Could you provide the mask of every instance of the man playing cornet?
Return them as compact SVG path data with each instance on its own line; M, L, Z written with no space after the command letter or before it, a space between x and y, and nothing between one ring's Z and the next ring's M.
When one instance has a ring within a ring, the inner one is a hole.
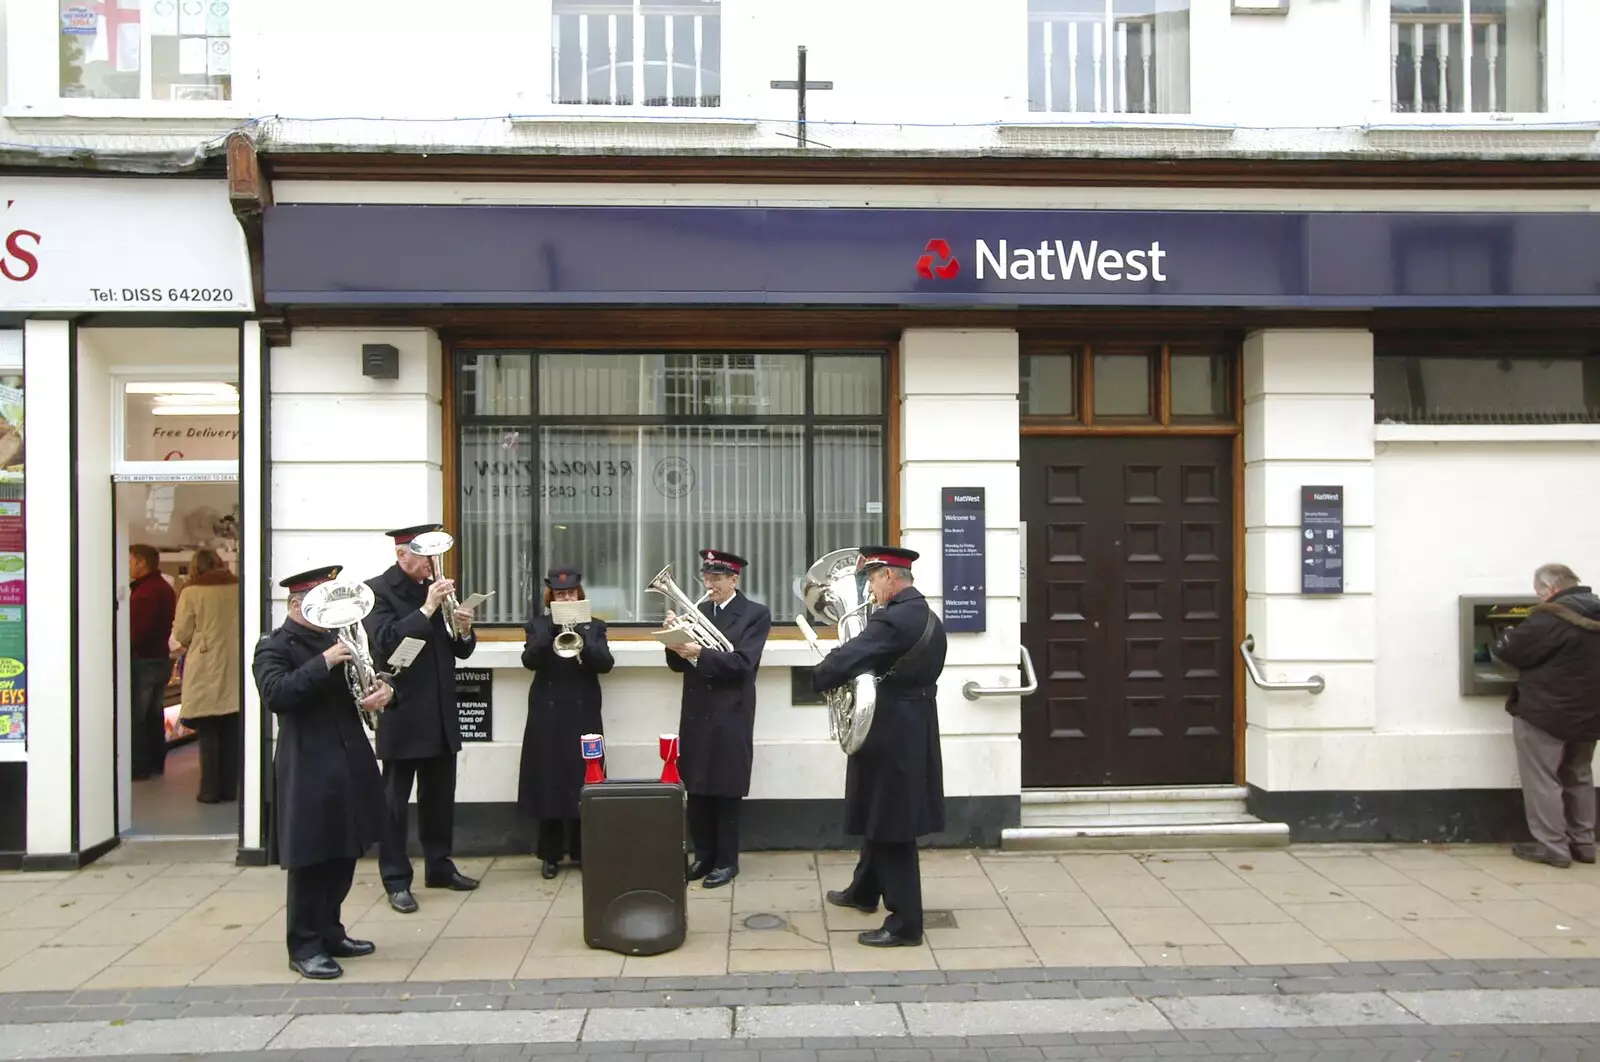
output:
M281 581L288 592L288 621L258 642L253 661L253 673L263 705L279 719L275 753L275 821L278 861L287 871L287 943L291 968L307 978L333 979L344 972L336 959L369 955L376 949L371 942L349 939L339 912L351 886L357 860L383 831L386 815L382 781L344 671L351 652L332 632L307 622L301 610L302 599L311 588L338 578L340 565L304 572ZM394 691L381 681L359 704L362 709L379 714L390 702Z
M740 800L748 794L752 770L757 671L771 627L770 610L738 592L739 577L749 562L733 554L707 548L700 553L706 598L698 609L733 645L733 652L691 644L668 647L665 658L670 669L684 675L679 726L680 746L678 766L687 794L687 819L695 856L687 875L690 881L704 879L703 888L710 889L729 884L738 873ZM669 610L665 623L672 624L676 615Z
M400 914L414 913L419 908L411 890L414 871L406 849L410 798L414 783L418 794L418 833L423 851L425 886L460 891L476 890L479 882L460 873L452 860L457 755L462 745L456 697L454 660L470 658L475 648L471 611L458 608L447 618L444 604L456 588L453 579L434 578L431 558L409 548L420 535L443 531L440 524L430 523L386 532L394 540L396 564L366 583L375 594L375 606L366 621L374 662L382 667L406 637L425 642L416 659L396 677L396 708L377 729L377 753L381 760L390 822L379 844L380 870L390 905Z

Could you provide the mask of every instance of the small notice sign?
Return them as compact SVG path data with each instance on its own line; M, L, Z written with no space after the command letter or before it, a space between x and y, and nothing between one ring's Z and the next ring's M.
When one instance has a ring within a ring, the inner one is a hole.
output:
M480 670L458 669L456 673L456 691L458 715L462 742L488 742L492 740L493 718L492 691L492 670Z
M943 621L947 632L983 632L986 628L986 528L984 488L946 488L942 489L942 513L944 598Z
M1343 592L1344 545L1343 540L1343 486L1302 486L1301 491L1302 511L1299 562L1301 574L1301 594L1337 594Z

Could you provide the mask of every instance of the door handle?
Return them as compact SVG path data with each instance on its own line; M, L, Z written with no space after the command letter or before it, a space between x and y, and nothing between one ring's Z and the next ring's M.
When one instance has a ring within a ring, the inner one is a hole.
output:
M1020 647L1020 662L1025 685L1015 688L1007 686L983 687L974 680L966 682L962 688L963 695L970 700L977 700L981 697L1003 696L1014 695L1025 696L1036 691L1039 683L1026 645Z
M1274 681L1265 679L1260 672L1258 663L1253 656L1254 643L1253 636L1248 634L1239 647L1250 678L1258 687L1267 690L1309 691L1314 694L1320 694L1326 688L1325 680L1321 674L1313 674L1309 680L1302 682Z

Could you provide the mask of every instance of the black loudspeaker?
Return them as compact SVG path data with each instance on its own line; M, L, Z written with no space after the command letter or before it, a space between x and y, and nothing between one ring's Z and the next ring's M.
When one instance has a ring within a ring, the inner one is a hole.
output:
M687 930L687 890L685 858L685 790L679 785L655 781L616 781L584 786L580 800L584 936L589 947L633 955L654 955L674 950L683 944Z

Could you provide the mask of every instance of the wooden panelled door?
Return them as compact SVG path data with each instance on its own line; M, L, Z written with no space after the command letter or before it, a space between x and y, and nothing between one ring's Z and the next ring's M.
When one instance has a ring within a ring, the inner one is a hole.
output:
M1233 441L1228 435L1030 435L1021 439L1022 515L1026 524L1027 576L1024 639L1038 670L1039 689L1022 702L1023 787L1141 786L1232 783L1234 758L1233 623Z

